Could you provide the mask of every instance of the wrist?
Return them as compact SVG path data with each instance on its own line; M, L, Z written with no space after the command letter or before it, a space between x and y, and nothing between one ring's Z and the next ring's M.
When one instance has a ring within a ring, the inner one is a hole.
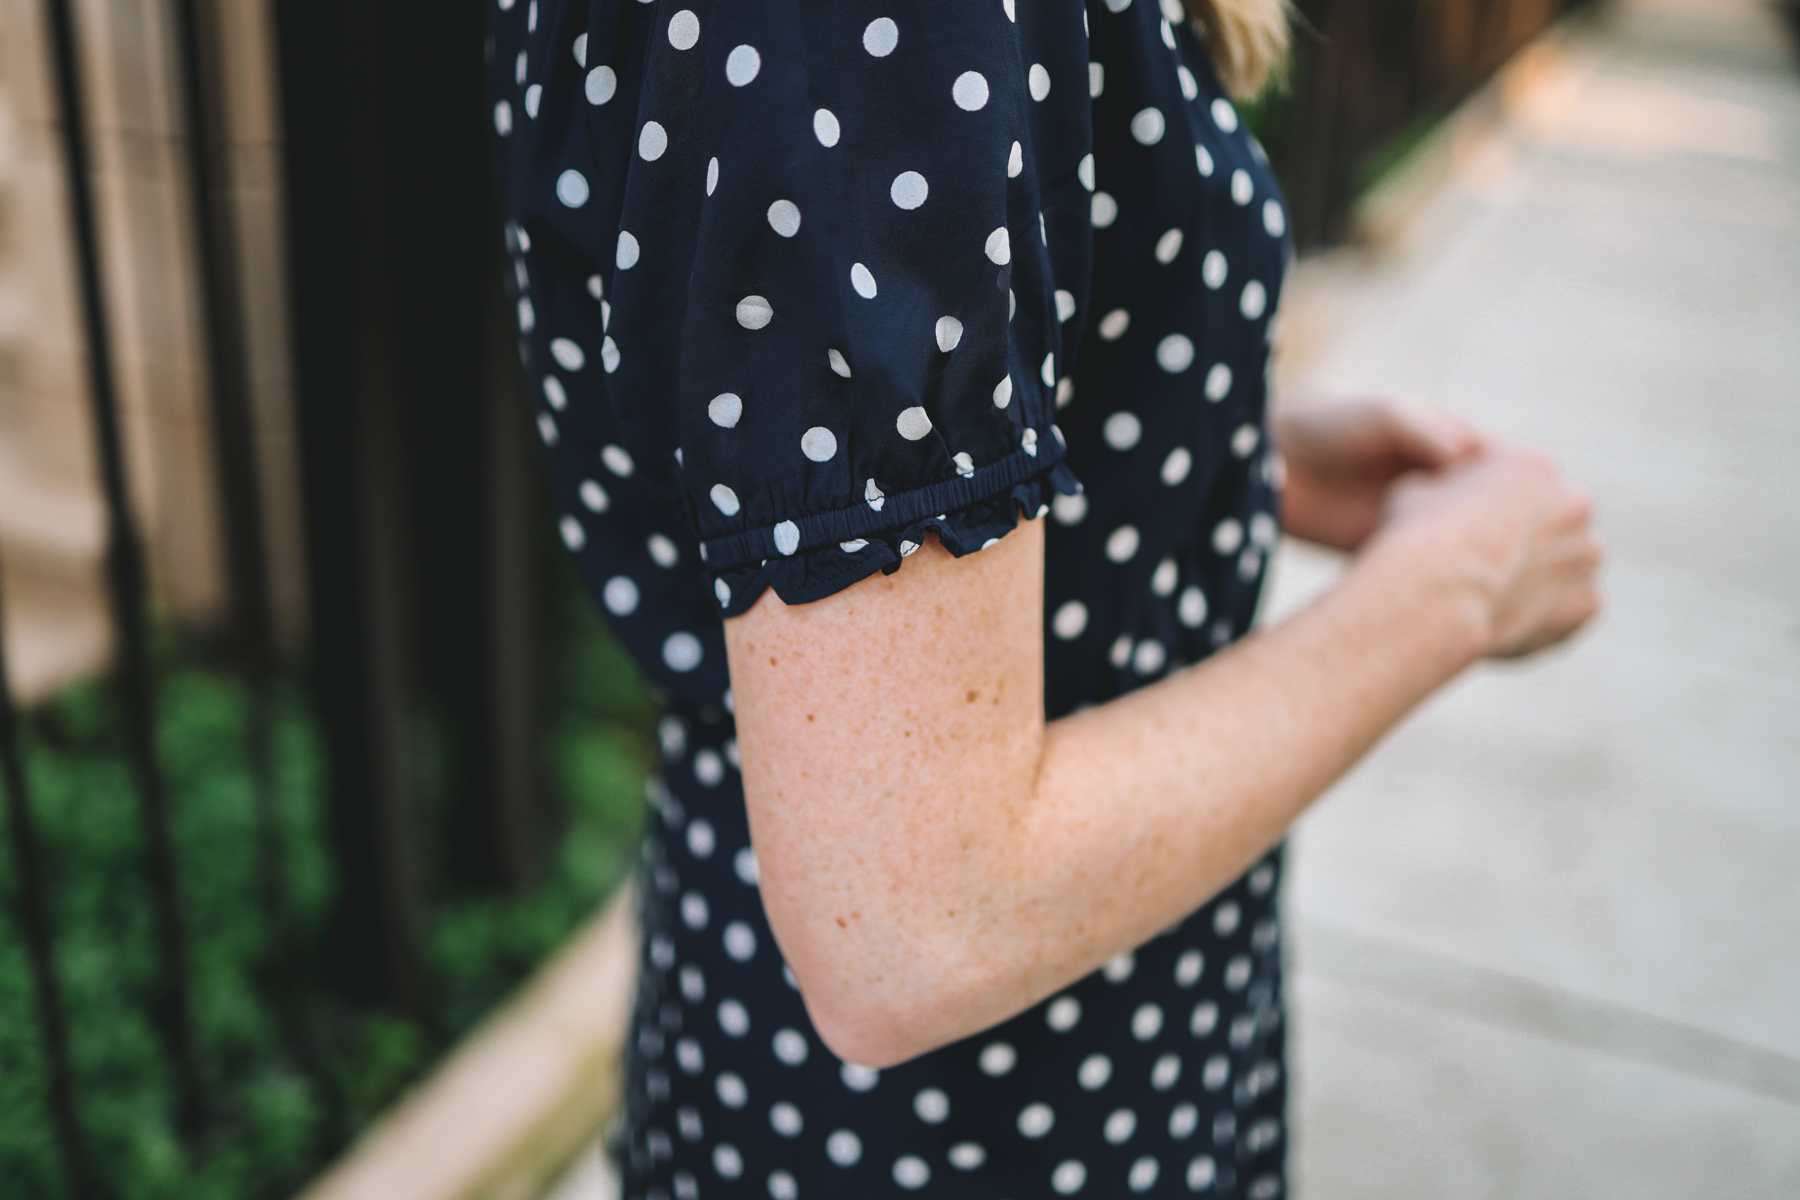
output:
M1484 571L1466 555L1427 537L1411 536L1411 530L1398 530L1376 536L1353 560L1345 582L1374 591L1387 598L1397 621L1427 636L1439 654L1438 660L1446 679L1487 656L1494 640L1497 589Z

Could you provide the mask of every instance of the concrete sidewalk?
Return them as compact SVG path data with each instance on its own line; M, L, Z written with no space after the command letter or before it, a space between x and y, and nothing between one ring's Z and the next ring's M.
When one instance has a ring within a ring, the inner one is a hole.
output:
M1606 617L1574 646L1524 665L1481 669L1429 705L1306 819L1296 837L1292 879L1297 1193L1302 1199L1800 1197L1800 72L1773 9L1756 0L1631 0L1535 49L1495 88L1488 125L1464 138L1456 169L1398 249L1374 267L1316 266L1312 292L1348 315L1304 374L1335 385L1374 385L1444 399L1507 434L1547 444L1597 496L1610 555ZM1284 548L1271 609L1282 612L1331 579L1333 561Z

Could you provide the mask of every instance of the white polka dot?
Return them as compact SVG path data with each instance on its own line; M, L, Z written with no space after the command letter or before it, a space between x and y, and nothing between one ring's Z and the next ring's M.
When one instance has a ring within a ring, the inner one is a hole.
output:
M857 553L864 549L870 543L865 539L852 539L852 540L840 542L839 547L843 552L852 554Z
M1132 660L1133 670L1139 675L1150 676L1160 672L1166 663L1166 650L1161 642L1153 638L1143 640L1136 645Z
M989 86L984 76L977 71L967 71L957 77L953 85L952 92L953 99L959 108L971 112L981 110L989 101Z
M528 117L536 119L540 108L543 89L540 84L533 84L526 89L524 97L524 106Z
M678 1065L686 1074L693 1075L699 1074L704 1068L704 1053L699 1043L691 1038L683 1038L676 1044L676 1056Z
M785 520L774 526L773 537L777 551L785 556L790 556L798 550L799 536L797 525L792 520Z
M965 1171L976 1170L985 1163L987 1156L985 1149L979 1144L974 1142L961 1142L952 1146L947 1153L948 1160L953 1167Z
M1252 962L1247 956L1239 955L1228 961L1223 978L1225 987L1232 991L1240 991L1247 986L1253 972Z
M713 502L720 512L727 516L734 516L740 511L740 502L734 490L724 484L718 484L711 487L709 495Z
M1105 0L1106 6L1110 11L1116 14L1125 10L1130 4L1132 0Z
M1148 1041L1156 1037L1162 1029L1164 1016L1162 1009L1154 1003L1145 1003L1134 1011L1131 1022L1131 1032L1138 1041Z
M1166 557L1158 564L1151 578L1151 589L1154 594L1161 596L1167 596L1173 593L1178 581L1179 571L1174 559Z
M1229 394L1232 382L1232 374L1230 366L1222 362L1210 368L1205 379L1204 394L1209 401L1216 402L1222 401Z
M567 394L560 380L553 375L544 377L542 388L547 402L553 410L561 411L567 407Z
M805 1036L792 1028L784 1028L776 1033L772 1040L772 1050L778 1060L789 1066L799 1066L807 1060L809 1049Z
M1191 70L1186 65L1181 65L1176 69L1184 98L1189 101L1195 100L1198 96L1199 92L1197 81Z
M1178 256L1184 240L1183 231L1178 228L1171 228L1160 237L1154 249L1154 256L1159 263L1166 265L1170 263Z
M1192 468L1192 454L1184 447L1176 446L1166 457L1160 471L1162 480L1166 486L1177 486L1186 480Z
M1271 237L1279 238L1283 236L1286 230L1284 210L1278 200L1270 199L1264 202L1263 211L1263 221L1266 230Z
M1216 552L1222 555L1234 554L1242 544L1244 531L1242 525L1234 518L1225 518L1216 525L1213 531L1211 541Z
M728 56L726 62L726 77L731 86L744 87L756 78L760 70L761 62L760 55L755 48L746 44L735 47Z
M1235 203L1241 206L1249 204L1254 196L1254 184L1247 172L1241 169L1236 169L1232 174L1230 184L1231 197Z
M1203 1038L1210 1035L1217 1026L1220 1011L1216 1003L1209 1000L1197 1004L1190 1017L1190 1033L1197 1038Z
M1160 36L1166 47L1172 50L1176 49L1176 43L1170 19L1165 18L1160 24Z
M1259 281L1253 280L1246 284L1240 297L1239 308L1245 318L1254 320L1263 315L1266 307L1267 297L1265 288Z
M1038 435L1036 429L1028 427L1023 430L1021 437L1021 447L1027 454L1035 456L1037 452L1037 445ZM1043 515L1040 511L1039 516Z
M567 207L578 208L584 205L589 198L590 192L588 182L580 172L570 169L562 172L558 177L556 185L556 193L560 201Z
M735 313L737 321L742 327L751 330L759 330L766 327L771 321L773 316L772 307L767 299L757 294L745 297L737 303Z
M666 569L674 567L679 559L679 552L673 541L661 533L652 533L647 540L647 549L653 561L660 567Z
M821 108L816 110L813 119L813 128L815 136L822 146L829 148L837 144L841 135L840 123L834 114L828 109Z
M1227 260L1221 251L1215 249L1207 251L1202 263L1202 280L1208 288L1217 290L1227 279L1229 269Z
M1091 203L1091 224L1097 228L1106 228L1112 226L1118 215L1118 206L1116 200L1108 193L1101 191L1094 194Z
M564 370L579 371L585 364L585 356L580 346L572 340L565 338L555 338L550 343L551 355Z
M703 895L690 892L681 897L680 910L683 922L691 929L698 931L704 929L709 919L709 907Z
M1040 1138L1048 1134L1054 1124L1055 1118L1054 1113L1050 1106L1041 1102L1029 1105L1021 1111L1017 1119L1017 1127L1022 1136L1032 1139Z
M901 436L910 441L916 441L926 436L932 430L932 423L924 408L915 406L902 411L896 421L896 427Z
M840 1077L847 1088L860 1093L869 1091L878 1084L880 1071L850 1063L845 1063L840 1070Z
M937 344L941 352L948 353L954 350L960 342L963 332L963 324L953 316L945 316L939 318L935 326L935 335Z
M714 1168L721 1177L730 1180L740 1177L743 1170L742 1156L735 1147L727 1143L722 1143L714 1148L713 1157Z
M593 480L583 480L578 489L578 494L584 506L595 512L605 512L610 506L610 498L603 488Z
M1008 157L1007 168L1007 174L1009 178L1015 178L1021 174L1023 168L1022 147L1020 142L1014 141L1011 146Z
M603 369L606 373L612 373L616 371L620 363L620 355L617 345L609 335L603 339L601 349L601 358Z
M726 999L719 1004L716 1015L722 1031L734 1038L745 1036L750 1029L750 1018L746 1007L736 999Z
M1084 156L1078 165L1077 173L1078 179L1086 190L1092 192L1096 186L1095 163L1092 153Z
M1007 265L1010 261L1010 237L1007 228L1003 226L996 229L986 238L985 249L986 256L997 265Z
M1105 545L1106 558L1116 563L1122 563L1130 560L1136 554L1140 544L1139 531L1133 525L1121 525L1108 536Z
M639 154L646 161L656 161L667 151L668 139L666 131L660 123L649 120L642 128L638 141Z
M634 581L624 576L614 576L602 586L602 600L607 610L617 616L626 616L635 611L639 602L639 591Z
M1028 87L1031 98L1035 101L1042 101L1048 96L1051 86L1051 80L1047 69L1041 64L1033 64L1030 68L1028 74Z
M801 224L801 214L797 206L790 200L783 199L773 202L767 211L767 220L773 230L781 237L791 238L797 234Z
M828 349L828 365L833 372L843 378L851 378L851 373L850 367L841 352L835 349Z
M1144 1156L1135 1160L1128 1173L1127 1185L1134 1192L1145 1192L1154 1185L1159 1174L1159 1164L1157 1159L1149 1156Z
M837 453L837 439L830 430L816 425L806 431L801 440L801 448L803 453L809 460L822 463L830 460Z
M639 261L640 249L636 237L627 231L621 231L618 236L615 259L616 265L621 269L629 269Z
M715 1091L721 1101L726 1107L734 1109L741 1108L747 1101L748 1095L747 1088L741 1077L732 1072L723 1072L715 1079Z
M1116 451L1128 451L1137 445L1142 435L1142 423L1136 415L1127 411L1120 411L1109 416L1103 424L1103 436L1107 444Z
M841 1167L849 1167L855 1165L862 1157L862 1145L860 1139L854 1132L847 1129L840 1129L830 1134L826 1140L826 1153L833 1163Z
M885 496L873 478L869 478L866 483L865 500L873 511L880 512L885 503Z
M592 105L602 105L610 101L616 93L617 85L617 76L611 67L602 65L595 68L587 73L585 81L585 96Z
M972 456L966 452L957 452L953 457L953 462L959 475L970 478L975 472Z
M1234 132L1238 126L1238 116L1230 102L1221 96L1211 103L1211 113L1214 123L1222 132L1229 133Z
M731 590L729 584L722 578L716 578L714 582L714 590L718 603L722 606L729 606L731 598Z
M716 156L709 159L706 178L705 191L708 196L713 195L719 180L719 161Z
M1210 1156L1198 1156L1191 1161L1186 1172L1186 1180L1188 1188L1193 1191L1200 1191L1211 1187L1217 1179L1216 1165Z
M1209 151L1202 145L1196 144L1196 160L1199 172L1204 177L1210 177L1214 170L1214 163Z
M1243 424L1234 431L1231 442L1231 448L1234 455L1239 458L1246 458L1253 453L1261 436L1255 425Z
M772 1106L770 1112L770 1124L777 1134L786 1137L796 1137L802 1132L804 1125L802 1114L792 1103L781 1101Z
M1088 621L1088 613L1085 605L1080 600L1071 600L1066 602L1057 609L1052 620L1053 631L1058 638L1065 641L1072 640L1080 636L1085 629Z
M1053 1171L1051 1177L1051 1186L1059 1195L1072 1195L1083 1187L1087 1178L1086 1168L1079 1160L1069 1159L1059 1164Z
M755 954L757 943L756 937L750 926L741 921L734 921L727 926L723 935L723 944L727 954L733 959L740 962L748 961Z
M898 38L897 24L891 18L883 17L871 22L865 29L863 36L863 44L866 51L871 55L878 58L890 55L896 49Z
M913 1104L914 1110L919 1119L929 1124L941 1124L949 1115L950 1106L948 1097L942 1090L935 1088L925 1088L915 1095Z
M1177 333L1166 337L1157 345L1156 358L1159 366L1168 373L1177 374L1187 370L1192 363L1195 353L1193 343L1184 335Z
M893 1164L892 1177L898 1185L909 1190L914 1190L924 1187L930 1180L930 1168L920 1157L909 1155L900 1158Z
M601 449L601 457L603 464L618 477L627 478L633 474L635 467L629 452L614 444L608 444Z
M1122 635L1114 641L1109 651L1108 658L1109 663L1116 668L1122 669L1130 662L1133 645L1131 637L1127 635Z
M699 19L693 11L684 9L679 11L671 18L668 28L668 39L674 48L684 51L691 48L696 44L700 31Z
M685 632L675 632L665 640L662 650L664 662L672 670L679 673L684 673L692 670L699 665L703 655L701 643L693 634Z
M1147 107L1135 114L1130 123L1130 130L1135 140L1145 145L1154 145L1163 138L1166 128L1166 122L1162 111L1155 107Z
M850 274L850 278L853 288L859 295L866 299L873 299L877 294L877 284L872 274L866 266L860 262L853 264Z
M580 551L585 544L585 532L579 521L573 517L565 515L559 520L559 527L562 538L568 548L572 551Z
M1002 1042L994 1042L983 1048L978 1058L978 1064L983 1073L991 1077L1000 1077L1009 1073L1017 1063L1017 1053L1010 1044Z
M1104 67L1102 63L1096 62L1089 62L1089 90L1091 99L1100 97L1104 90Z
M1081 1016L1081 1005L1074 997L1065 995L1057 998L1050 1003L1046 1011L1046 1021L1049 1028L1056 1032L1067 1032L1075 1027Z
M1074 396L1074 384L1071 378L1065 376L1057 381L1055 397L1055 407L1059 410L1067 406L1072 400Z
M497 133L502 136L508 135L512 127L512 112L510 104L505 100L501 100L496 103L494 110L494 122Z
M757 886L760 876L758 863L753 848L744 846L733 856L733 871L746 886Z
M1097 332L1102 339L1109 342L1118 340L1128 329L1130 322L1130 314L1123 307L1108 312L1098 324Z
M1077 1069L1077 1082L1085 1089L1091 1091L1101 1088L1110 1080L1113 1069L1112 1062L1107 1056L1100 1054L1093 1054L1084 1059Z
M906 171L896 177L890 187L890 197L895 205L905 210L914 210L923 205L929 194L928 184L924 176L915 171Z
M708 407L708 415L715 424L725 428L734 428L741 418L743 407L741 398L733 393L723 393L710 400Z
M768 1176L767 1187L771 1200L798 1200L799 1191L797 1181L792 1174L784 1170L776 1170ZM693 1197L683 1197L678 1194L675 1200L697 1200L697 1189Z
M1010 376L1006 376L997 384L993 392L993 400L996 407L1003 409L1009 405L1013 394L1013 384Z
M902 557L909 556L917 551L920 547L919 543L908 540L902 540L900 544L900 552Z

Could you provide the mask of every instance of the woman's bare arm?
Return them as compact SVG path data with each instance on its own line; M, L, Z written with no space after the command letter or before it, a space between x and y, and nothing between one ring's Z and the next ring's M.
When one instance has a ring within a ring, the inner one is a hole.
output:
M1397 486L1386 522L1336 588L1296 617L1205 662L1113 702L1046 724L1042 708L1043 529L1033 521L985 551L958 560L929 543L892 577L878 575L815 604L787 607L771 594L726 627L747 799L768 916L821 1035L839 1056L875 1067L897 1062L999 1023L1178 920L1226 885L1283 833L1301 810L1422 698L1483 654L1523 651L1567 635L1596 609L1592 578L1598 552L1587 527L1588 504L1539 453L1496 449L1439 477Z

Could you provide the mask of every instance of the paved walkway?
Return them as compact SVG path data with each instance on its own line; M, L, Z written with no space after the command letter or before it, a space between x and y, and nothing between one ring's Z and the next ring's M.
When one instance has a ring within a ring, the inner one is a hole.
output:
M1754 0L1626 0L1606 22L1540 46L1495 89L1493 121L1463 128L1455 172L1394 253L1374 268L1317 267L1312 292L1348 314L1304 373L1337 384L1377 384L1447 400L1501 431L1553 446L1572 475L1595 490L1611 555L1605 620L1572 647L1523 666L1481 669L1427 707L1302 824L1292 873L1297 1193L1303 1200L1800 1198L1800 68L1772 8ZM1288 548L1278 566L1277 610L1330 579L1331 560Z

